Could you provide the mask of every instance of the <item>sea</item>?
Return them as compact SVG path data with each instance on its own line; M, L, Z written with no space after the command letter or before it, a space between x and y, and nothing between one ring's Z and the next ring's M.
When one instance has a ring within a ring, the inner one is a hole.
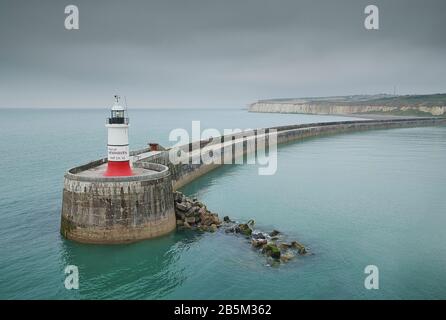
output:
M263 231L278 230L288 238L297 240L308 247L310 254L296 257L287 263L273 265L244 238L223 232L203 233L192 231L177 231L159 238L123 245L88 245L66 240L59 233L64 173L67 169L106 156L106 135L105 120L109 113L108 109L1 109L0 146L0 299L446 299L446 127L400 128L328 135L281 145L278 149L277 172L273 175L259 175L257 165L224 165L181 188L182 192L205 203L211 211L240 221L255 220L255 229ZM349 120L355 118L315 115L250 113L244 108L208 109L130 109L130 145L132 150L146 147L149 142L157 142L164 146L174 145L169 139L170 132L179 127L191 131L192 121L200 121L202 129L244 129L303 123ZM78 266L80 288L68 290L65 286L65 268L70 265ZM369 265L379 272L375 288L367 288Z

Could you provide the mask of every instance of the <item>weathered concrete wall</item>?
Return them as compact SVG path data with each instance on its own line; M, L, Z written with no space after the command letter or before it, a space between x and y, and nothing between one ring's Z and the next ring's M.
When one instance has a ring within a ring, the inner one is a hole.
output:
M428 113L435 116L440 116L446 114L446 106L435 106L431 107L421 106L417 107L413 106L401 107L383 106L345 105L347 106L339 105L327 105L303 103L268 102L256 102L249 106L249 112L274 113L292 113L315 114L321 114L325 115L332 114L350 114L374 112L410 111L411 110Z
M79 175L80 172L102 165L107 161L102 159L69 170L65 176L62 211L61 232L65 237L81 242L96 243L116 243L129 242L161 236L174 230L176 225L174 207L173 191L218 167L220 164L190 163L173 164L169 160L169 149L134 162L134 166L156 171L154 174L128 177L91 177ZM265 130L277 129L277 143L284 143L315 136L354 131L440 125L446 125L446 118L418 118L412 119L349 121L319 123L274 127ZM217 138L217 142L223 141L232 148L232 154L228 155L218 143L213 148L219 148L225 163L231 162L249 152L246 139L252 139L252 134L245 138L246 132ZM178 147L172 150L190 151L190 159L202 148L210 147L214 141L207 140ZM258 141L264 139L268 144L268 138L263 128L252 131ZM143 149L131 153L135 155L146 153L149 149Z
M79 242L94 243L118 243L129 242L161 236L174 230L176 226L171 178L167 167L155 164L140 164L148 169L159 171L151 175L127 177L106 178L88 177L76 175L80 168L75 168L66 173L64 183L61 225L61 232L65 237ZM88 169L83 165L82 170Z
M354 131L385 129L411 127L446 125L446 118L412 118L410 119L347 121L317 123L272 127L265 130L269 130L273 129L277 130L277 143L280 144L316 136ZM221 165L215 164L205 164L201 162L198 164L186 163L173 165L169 160L168 154L169 150L140 161L148 163L150 162L159 163L168 166L172 176L173 189L176 190L214 169ZM234 140L233 144L243 144L242 152L236 152L237 148L233 148L232 161L237 158L247 154L246 141L240 141L245 134L241 133L239 134L222 137L221 140L231 138ZM192 152L198 148L198 143L194 143L176 148ZM200 148L207 147L209 141L200 141ZM259 138L264 139L268 145L268 137L258 135ZM252 132L258 134L260 129L257 129Z

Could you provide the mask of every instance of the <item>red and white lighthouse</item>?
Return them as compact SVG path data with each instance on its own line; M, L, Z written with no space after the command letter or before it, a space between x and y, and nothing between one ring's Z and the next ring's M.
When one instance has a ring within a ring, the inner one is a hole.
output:
M111 117L107 119L106 126L108 130L108 160L107 169L104 174L104 176L132 176L132 170L130 166L129 149L128 134L129 120L126 116L126 110L119 104L120 97L115 94L115 102L111 110Z

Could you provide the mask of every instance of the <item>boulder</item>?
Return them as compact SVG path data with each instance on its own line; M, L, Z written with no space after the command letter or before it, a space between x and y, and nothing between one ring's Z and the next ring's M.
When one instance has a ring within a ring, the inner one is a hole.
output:
M184 221L180 219L178 220L176 220L176 225L179 226L183 226L184 225Z
M178 211L187 212L191 207L191 205L189 203L185 202L180 202L182 203L176 203L176 209L180 210Z
M193 201L192 204L194 206L200 207L200 208L204 206L204 204L198 201Z
M280 259L281 261L286 262L292 259L293 257L294 259L294 254L290 251L288 251L286 252L282 254L281 253Z
M263 247L262 252L264 254L275 259L280 259L281 253L279 249L275 244L270 243L268 244L267 244Z
M284 249L288 249L292 247L292 245L284 242L285 243L280 243L279 246L280 248L286 250Z
M191 228L190 224L186 221L184 223L184 227L188 229L190 229Z
M191 216L193 217L186 217L185 220L188 224L195 224L196 220L195 217Z
M196 212L195 211L195 207L191 207L185 214L186 217L189 217L194 216Z
M255 239L266 239L266 237L263 233L259 232L257 233L252 233L252 238Z
M214 224L219 225L221 224L221 220L220 222L219 218L217 214L212 214L212 220Z
M186 219L185 218L185 214L183 212L177 211L174 213L176 214L176 218L182 220Z
M274 229L273 231L269 233L269 236L274 237L278 235L279 233L280 235L280 231Z
M177 202L182 202L184 197L184 195L180 192L176 191L175 193L174 191L174 201Z
M216 224L211 224L210 229L211 232L216 232L218 228Z
M267 240L265 239L252 239L252 241L251 242L253 247L258 248L263 246L267 244Z
M232 222L234 222L230 220L229 216L225 216L223 219L224 222L228 223Z
M201 223L204 225L209 226L214 223L213 222L212 216L211 216L208 214L201 214L199 218Z
M237 233L240 233L247 236L251 236L252 232L252 230L248 224L239 224L235 229Z
M296 241L292 241L291 243L291 247L297 249L299 254L301 254L302 255L307 253L305 246L301 244Z

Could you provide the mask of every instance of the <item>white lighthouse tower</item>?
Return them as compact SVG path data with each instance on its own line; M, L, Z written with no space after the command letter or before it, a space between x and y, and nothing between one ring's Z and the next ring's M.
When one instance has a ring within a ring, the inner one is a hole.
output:
M132 170L130 166L128 133L129 120L126 116L126 110L119 104L120 97L115 94L115 102L111 110L111 117L107 119L107 123L106 126L108 130L108 160L107 169L104 174L104 176L132 176Z

